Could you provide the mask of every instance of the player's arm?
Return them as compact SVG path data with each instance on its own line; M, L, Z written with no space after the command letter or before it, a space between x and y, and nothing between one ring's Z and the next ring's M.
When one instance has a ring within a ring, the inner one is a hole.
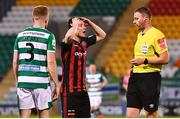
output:
M58 97L60 93L60 86L61 82L58 81L58 76L57 69L56 58L55 54L56 48L56 42L55 37L52 33L49 38L47 53L47 64L48 70L53 81L55 86L55 88L53 92L53 100L56 100Z
M102 88L103 88L108 85L108 80L104 80L102 83Z
M60 89L60 84L62 83L58 81L57 66L56 61L56 57L54 52L49 52L48 51L47 56L48 70L55 85L55 90L54 94L55 94L53 98L54 98L54 100L58 98Z
M65 38L63 40L64 43L69 44L70 43L72 39L76 39L75 36L77 36L79 32L78 30L78 26L80 22L81 21L77 18L73 18L75 19L72 19L72 23L71 26L72 26L67 32L65 35Z
M82 17L80 18L84 21L86 25L91 27L96 34L96 41L99 41L105 39L106 35L106 33L97 25L90 20L86 18Z
M18 51L16 50L14 50L13 59L13 69L16 82L17 82L17 76L18 66L18 62L19 58Z
M75 33L74 34L75 28L73 27L71 27L67 32L65 35L65 38L61 41L65 43L65 44L69 44L71 41L72 38L73 40L73 37Z
M108 79L107 81L106 77L102 76L103 82L102 80L101 89L107 86L108 84Z

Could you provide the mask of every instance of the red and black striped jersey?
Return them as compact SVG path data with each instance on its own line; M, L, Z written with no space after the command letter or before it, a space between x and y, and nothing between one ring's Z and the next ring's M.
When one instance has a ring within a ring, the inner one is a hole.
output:
M73 40L70 44L66 44L63 42L61 42L60 58L62 63L62 80L61 93L65 93L80 92L86 90L86 66L87 48L90 46L96 43L96 35L92 35L92 36L81 38L80 42L75 41ZM67 92L64 92L65 91Z

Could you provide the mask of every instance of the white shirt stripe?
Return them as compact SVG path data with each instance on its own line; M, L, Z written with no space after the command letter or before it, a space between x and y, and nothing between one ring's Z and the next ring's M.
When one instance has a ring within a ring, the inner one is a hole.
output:
M18 42L19 49L20 48L32 48L30 46L26 46L27 43L32 43L35 49L38 49L47 50L47 44L43 43L35 42L30 42L25 41L21 42Z
M46 51L49 52L55 53L55 50L50 50Z
M46 38L46 39L49 38L50 34L44 32L34 31L25 31L20 33L19 32L18 37L29 36L37 37Z
M49 83L50 79L49 77L41 77L27 76L18 76L18 82L22 82L31 83Z
M97 96L101 96L102 94L102 92L88 92L88 93L90 97Z
M34 60L42 61L46 61L47 59L46 60L46 55L44 55L34 54ZM31 56L31 54L27 53L21 53L19 57L19 59L29 59Z

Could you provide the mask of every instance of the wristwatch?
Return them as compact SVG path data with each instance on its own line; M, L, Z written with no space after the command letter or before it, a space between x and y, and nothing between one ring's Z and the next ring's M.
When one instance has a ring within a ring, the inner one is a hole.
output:
M148 59L146 58L145 57L144 64L148 64Z

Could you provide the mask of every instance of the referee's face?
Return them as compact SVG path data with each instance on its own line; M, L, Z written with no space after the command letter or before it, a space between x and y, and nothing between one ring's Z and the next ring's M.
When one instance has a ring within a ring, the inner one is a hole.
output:
M144 14L138 13L140 12L135 12L134 15L133 24L135 24L138 29L139 30L143 30L144 29L145 19L143 15Z

